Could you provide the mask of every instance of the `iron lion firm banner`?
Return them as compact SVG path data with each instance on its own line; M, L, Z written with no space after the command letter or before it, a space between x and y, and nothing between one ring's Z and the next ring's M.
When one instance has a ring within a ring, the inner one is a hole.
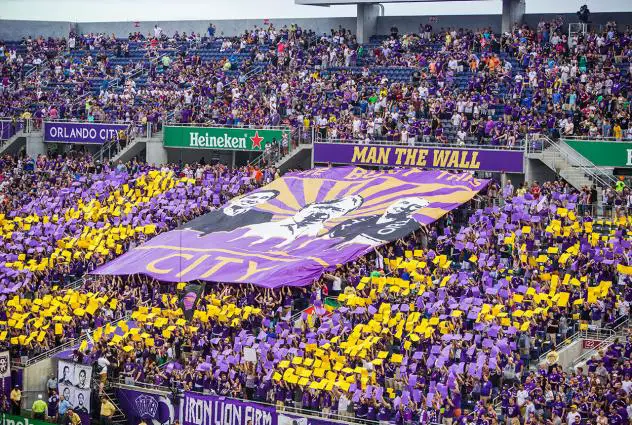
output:
M374 145L334 143L314 143L314 163L330 163L365 165L393 166L486 171L496 171L514 173L523 173L523 151L498 150L428 147L415 147L391 145Z
M207 127L166 126L164 129L164 146L170 148L214 149L227 150L254 151L263 151L268 144L275 143L282 143L284 139L288 139L290 134L289 130L269 129L233 128Z
M601 167L632 167L632 143L626 142L587 141L571 140L565 140L568 145L595 165Z
M95 270L94 274L117 275L145 274L162 281L177 282L197 281L247 283L272 288L288 285L297 286L309 285L326 271L353 260L378 246L403 237L418 229L420 225L427 225L474 197L489 181L476 179L469 173L456 174L441 170L401 169L382 171L370 171L355 167L316 168L308 171L290 173L257 190L233 199L222 208L210 212L186 223L182 227L159 235Z

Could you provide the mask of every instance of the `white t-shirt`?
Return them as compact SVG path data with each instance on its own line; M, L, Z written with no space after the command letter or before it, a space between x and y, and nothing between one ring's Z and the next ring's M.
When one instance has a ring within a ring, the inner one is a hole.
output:
M570 425L574 425L575 423L576 418L580 418L581 417L579 413L580 412L569 412L567 415L567 424Z
M332 289L335 291L341 291L342 279L339 277L334 277L332 284Z
M110 362L104 357L100 357L97 361L98 365L102 368L100 374L107 374L107 368L110 364Z
M338 411L341 412L346 412L350 403L349 399L347 398L345 394L341 394L338 404Z
M529 395L528 391L527 391L523 389L517 392L516 397L518 406L522 407L526 401Z

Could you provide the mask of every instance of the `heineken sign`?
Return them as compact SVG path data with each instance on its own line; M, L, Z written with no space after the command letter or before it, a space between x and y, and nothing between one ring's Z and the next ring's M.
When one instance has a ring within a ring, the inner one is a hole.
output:
M568 145L595 165L599 167L632 167L632 143L619 141L615 142L598 141L565 140Z
M268 129L234 128L204 127L167 126L163 130L164 138L164 146L168 148L216 149L223 150L263 151L267 145L273 143L277 144L282 143L284 138L289 138L290 130Z
M40 420L27 418L20 416L11 415L3 413L1 415L0 425L50 425L50 423Z

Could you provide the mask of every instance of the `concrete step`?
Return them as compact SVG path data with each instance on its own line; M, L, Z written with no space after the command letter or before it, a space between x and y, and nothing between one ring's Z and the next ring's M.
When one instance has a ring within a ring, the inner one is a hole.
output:
M17 153L26 143L26 135L23 131L19 131L11 137L5 141L0 142L0 154L11 153Z
M123 162L127 162L131 160L135 156L139 154L146 146L147 139L143 138L144 139L136 139L126 146L112 158L115 163L119 161Z
M302 152L305 150L309 150L313 146L306 144L299 144L299 146L298 147L294 149L286 155L275 162L274 166L277 168L282 168L284 164L291 160L293 158L297 156Z

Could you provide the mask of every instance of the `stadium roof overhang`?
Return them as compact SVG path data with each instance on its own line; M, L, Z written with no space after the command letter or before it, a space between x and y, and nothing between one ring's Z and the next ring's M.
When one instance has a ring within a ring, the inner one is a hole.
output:
M378 1L374 0L295 0L295 4L305 5L324 6L339 5L362 4L396 3L406 3L429 2L445 2L468 1L490 1L488 0L382 0Z
M377 21L381 4L388 3L434 3L438 2L451 3L461 1L476 2L491 1L489 0L378 0L294 0L296 4L326 7L340 5L357 5L357 19L356 36L359 43L367 43L371 35L375 35L377 30ZM526 0L502 0L502 31L509 31L514 23L521 23L524 15Z

